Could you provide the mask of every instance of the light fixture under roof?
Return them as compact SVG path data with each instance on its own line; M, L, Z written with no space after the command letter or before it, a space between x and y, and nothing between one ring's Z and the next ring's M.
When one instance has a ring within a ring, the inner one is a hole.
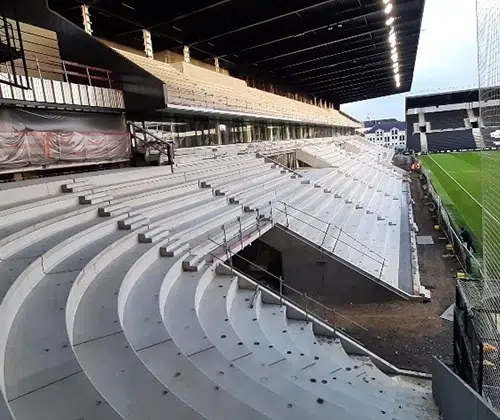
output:
M398 60L399 59L398 52L398 45L396 37L396 31L394 25L395 21L395 17L391 14L394 9L393 2L390 0L382 0L384 6L383 8L384 12L387 17L385 24L389 27L388 40L390 47L390 55L393 65L393 72L395 77L396 85L399 88L401 84L400 81L399 65Z

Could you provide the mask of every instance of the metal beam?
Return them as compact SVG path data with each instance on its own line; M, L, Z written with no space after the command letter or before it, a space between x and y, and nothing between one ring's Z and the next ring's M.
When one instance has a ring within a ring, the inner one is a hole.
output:
M263 24L275 21L283 18L289 16L319 7L323 5L329 4L333 2L333 0L327 0L319 3L298 9L276 16L269 18L238 28L234 29L230 31L212 36L208 38L196 41L190 44L192 46L201 43L206 42L239 32L262 25Z
M369 8L370 12L358 13L353 13L348 17L342 18L342 20L330 23L304 31L298 32L279 38L274 39L266 42L251 46L243 49L231 51L232 52L220 54L224 56L235 54L238 54L274 44L301 36L327 29L334 26L342 25L356 19L358 19L363 16L370 16L378 14L383 13L383 10L377 5L374 11L372 6ZM368 9L368 6L365 6L365 9Z
M216 8L220 6L231 2L233 0L222 0L218 2L198 9L187 13L185 13L169 20L157 23L149 26L149 29L163 25L173 23L179 20L187 18L206 11L209 10Z
M258 64L276 60L281 58L299 54L316 49L340 43L347 41L352 41L370 34L372 35L375 33L380 33L384 34L388 32L387 28L383 22L383 26L375 25L367 29L363 28L360 30L353 31L352 30L353 34L335 39L330 41L318 44L312 45L308 47L284 53L257 61L255 62ZM411 24L420 22L417 20L409 21L401 22L397 25L397 29L398 28L404 25L405 27Z

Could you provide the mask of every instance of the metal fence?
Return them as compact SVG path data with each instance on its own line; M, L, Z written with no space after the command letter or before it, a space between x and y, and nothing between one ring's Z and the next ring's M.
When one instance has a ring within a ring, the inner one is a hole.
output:
M431 211L432 211L435 217L436 224L439 225L441 230L446 237L448 241L452 246L456 257L462 268L469 277L481 279L483 276L481 263L475 255L468 250L459 234L459 228L449 210L434 186L431 180L430 172L423 167L421 171L424 177L424 187L426 187Z
M316 299L307 294L307 292L303 292L288 285L283 278L277 276L260 266L244 257L233 250L236 245L236 250L243 249L244 245L244 237L248 236L253 232L258 232L258 237L268 230L263 229L264 225L273 226L275 222L272 218L272 211L264 214L258 211L255 220L242 225L240 217L238 219L237 232L231 236L227 234L229 231L224 224L221 226L222 236L216 236L207 238L215 245L209 253L211 258L227 264L237 274L239 273L251 278L260 288L264 288L272 291L278 295L281 303L288 301L292 302L306 313L306 321L309 315L321 320L334 329L338 328L345 330L354 327L367 331L365 327L351 319L337 312L330 306L323 304L320 300L321 298ZM268 278L273 279L276 287L253 278L247 273L243 273L234 267L234 262L240 260L265 273ZM222 239L214 240L219 237Z
M454 341L453 354L454 366L457 374L470 386L481 395L483 383L483 344L479 337L474 320L469 311L464 291L457 283L456 292L456 300L454 314L454 326L453 333Z

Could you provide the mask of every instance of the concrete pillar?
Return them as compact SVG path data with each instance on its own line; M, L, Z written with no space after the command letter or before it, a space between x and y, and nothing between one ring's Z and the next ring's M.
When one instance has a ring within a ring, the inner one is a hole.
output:
M268 125L269 136L268 134L268 139L270 140L274 140L273 134L273 130L272 126L269 127Z
M215 71L219 73L220 71L219 58L216 57L214 60Z
M82 6L81 4L81 9L83 21L83 27L86 33L90 35L92 35L92 30L91 25L90 14L89 9L87 5L83 4Z
M251 125L247 125L245 128L246 134L246 142L249 143L253 141L252 134L252 127Z
M217 120L215 127L216 134L217 140L217 144L220 145L222 144L222 139L221 126Z
M288 124L285 129L285 136L286 140L290 140L290 127Z
M190 63L190 51L188 46L184 46L183 51L184 62L189 63Z
M153 59L153 50L151 34L149 30L145 29L142 30L143 36L143 38L144 50L147 58L152 59Z

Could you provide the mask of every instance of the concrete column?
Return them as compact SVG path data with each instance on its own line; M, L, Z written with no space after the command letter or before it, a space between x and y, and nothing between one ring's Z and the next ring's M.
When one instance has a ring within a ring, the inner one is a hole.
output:
M217 121L215 126L217 139L217 144L220 145L222 144L222 135L220 125L218 121Z
M90 14L89 9L87 5L83 4L82 6L81 4L81 9L83 21L83 27L86 33L90 35L92 35L92 30L91 25Z
M253 141L252 134L252 127L251 125L247 125L245 128L246 134L246 142L249 143Z
M270 140L274 140L273 134L273 130L272 126L270 127L268 127L269 134L268 139Z
M151 34L149 30L144 29L142 30L143 36L143 38L144 50L147 58L152 59L153 59L153 50Z
M214 60L215 71L219 73L220 71L219 58L216 57Z
M286 140L290 140L290 127L288 124L285 129L285 136Z
M190 63L190 51L188 46L184 46L183 51L184 62L189 63Z

